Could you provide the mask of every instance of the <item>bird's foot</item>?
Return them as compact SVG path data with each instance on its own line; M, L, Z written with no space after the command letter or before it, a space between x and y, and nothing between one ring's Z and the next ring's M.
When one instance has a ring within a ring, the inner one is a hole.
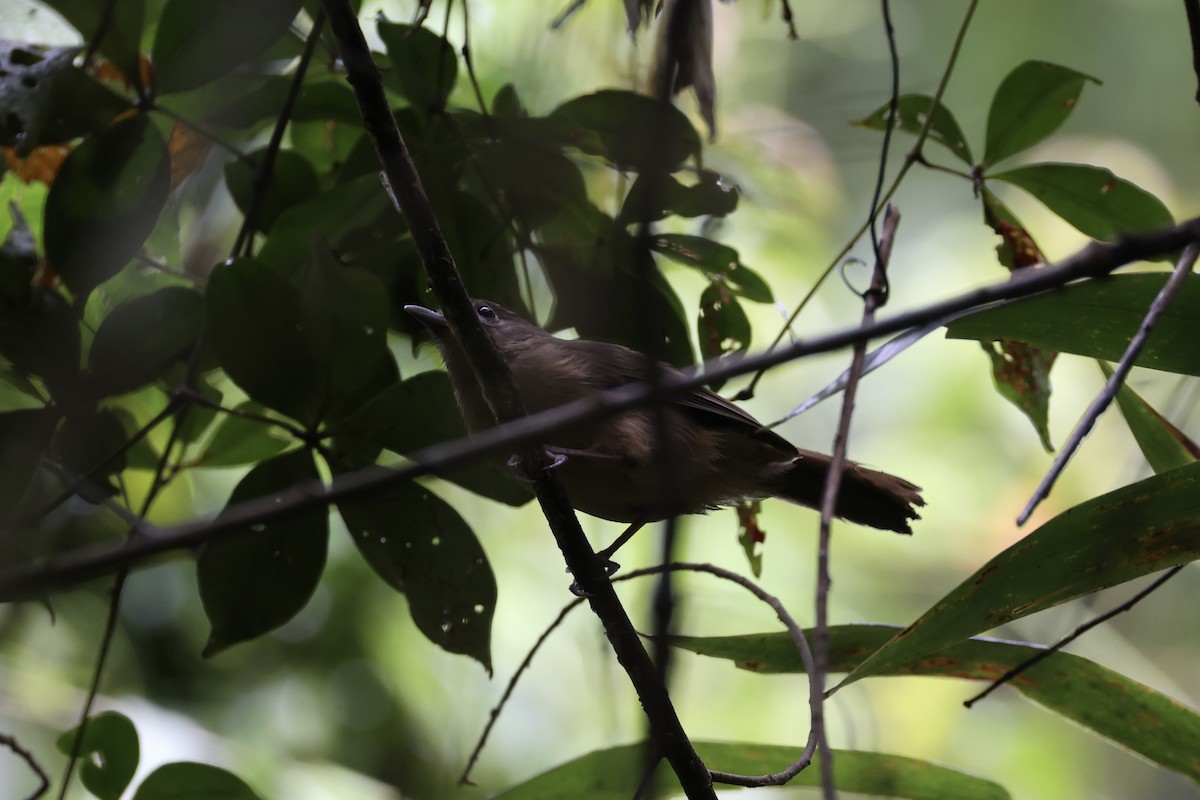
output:
M512 455L505 464L514 472L516 480L531 486L537 479L526 470L521 460L517 455ZM544 450L550 461L541 468L545 470L551 470L559 467L566 462L567 458L565 454L548 448Z
M611 578L620 568L620 564L609 559L605 558L601 563L601 565L606 577ZM570 592L577 597L584 598L590 596L580 585L576 579L569 587ZM569 574L570 570L568 567L567 571Z

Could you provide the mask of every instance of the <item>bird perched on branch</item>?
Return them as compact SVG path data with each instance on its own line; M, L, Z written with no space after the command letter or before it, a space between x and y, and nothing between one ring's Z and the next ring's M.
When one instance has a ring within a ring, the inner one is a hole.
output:
M702 387L668 398L664 414L670 434L672 481L664 483L652 408L635 408L601 420L588 421L550 435L543 446L558 462L557 473L574 508L587 514L630 525L600 556L607 559L642 526L676 514L699 513L745 500L776 497L811 508L820 507L830 456L797 448L740 408ZM650 366L645 355L619 345L587 340L562 340L490 300L471 301L482 325L511 371L528 413L536 413L619 386L647 383ZM835 513L845 520L899 533L911 533L909 521L919 518L913 507L924 505L919 488L900 478L846 461ZM409 304L404 308L430 330L445 362L466 427L473 433L493 425L492 415L468 359L441 312ZM661 378L682 377L678 370L659 363Z

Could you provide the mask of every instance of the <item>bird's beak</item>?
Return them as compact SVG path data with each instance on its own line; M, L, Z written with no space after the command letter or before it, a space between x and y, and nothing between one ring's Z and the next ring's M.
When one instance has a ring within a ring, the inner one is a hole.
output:
M404 306L404 310L408 313L413 316L430 330L435 333L448 327L448 324L443 314L437 311L415 304L409 304Z

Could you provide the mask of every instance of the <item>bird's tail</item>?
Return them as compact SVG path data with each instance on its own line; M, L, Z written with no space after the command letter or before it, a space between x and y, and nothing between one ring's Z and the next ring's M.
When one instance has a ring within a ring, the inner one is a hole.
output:
M920 495L920 488L896 476L866 468L853 462L847 462L841 482L835 514L849 521L880 529L911 535L910 520L920 519L914 507L924 506L924 501ZM792 462L788 469L775 477L772 494L783 499L812 508L820 508L830 457L802 450L800 455Z

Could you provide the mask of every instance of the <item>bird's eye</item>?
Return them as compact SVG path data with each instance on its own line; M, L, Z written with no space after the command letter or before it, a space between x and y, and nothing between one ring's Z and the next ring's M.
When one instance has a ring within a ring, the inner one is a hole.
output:
M483 305L478 308L477 312L481 317L488 318L495 318L496 315L493 309L489 306Z

